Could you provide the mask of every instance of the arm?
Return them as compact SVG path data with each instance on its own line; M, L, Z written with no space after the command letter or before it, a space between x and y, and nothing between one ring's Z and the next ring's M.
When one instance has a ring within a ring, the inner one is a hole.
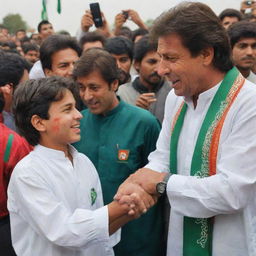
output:
M148 29L146 25L144 23L139 15L135 10L129 9L130 10L126 10L124 11L128 11L130 19L139 27L143 29Z
M151 104L151 103L156 102L155 93L143 93L141 94L140 94L136 101L136 106L143 108L147 110L148 110Z
M114 34L115 36L119 35L120 30L125 22L126 22L126 19L124 15L122 14L124 13L119 13L115 16L115 20L114 23L115 23Z

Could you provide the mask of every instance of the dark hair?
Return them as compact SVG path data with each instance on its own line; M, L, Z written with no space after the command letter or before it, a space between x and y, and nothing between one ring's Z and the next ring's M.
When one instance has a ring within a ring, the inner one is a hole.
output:
M19 83L23 75L25 70L29 70L29 65L27 61L22 57L17 54L13 53L9 53L5 52L7 53L2 53L0 56L0 86L3 86L7 84L12 84L14 89Z
M88 42L93 42L100 41L102 43L103 47L104 47L106 39L106 37L100 33L96 31L92 31L94 32L88 32L81 38L79 44L80 42L80 47L83 48L83 45Z
M256 40L256 23L254 22L245 21L242 21L235 23L230 26L227 31L230 41L231 47L233 48L236 43L242 38L255 38Z
M153 39L157 39L158 37L165 36L172 34L177 34L180 38L184 46L190 51L192 57L196 57L204 49L211 46L214 50L213 66L222 72L226 72L232 68L233 66L231 58L231 51L228 38L225 30L221 24L218 17L215 14L207 5L197 2L184 2L164 13L158 17L152 27L151 34Z
M36 44L32 43L24 43L26 44L22 44L21 46L24 53L25 54L27 54L28 51L35 51L39 52L39 48Z
M104 80L110 85L113 82L118 79L118 70L115 58L111 56L108 52L103 49L99 48L91 48L86 51L85 51L81 57L76 63L73 71L73 75L74 79L76 79L80 77L84 77L90 74L95 71L98 71L101 75Z
M148 34L149 32L147 29L139 28L133 31L132 32L132 41L134 42L137 36L143 36Z
M0 112L1 114L4 108L5 102L4 97L2 92L0 90Z
M235 9L229 8L228 9L224 9L219 15L220 16L218 16L221 21L224 21L222 20L226 17L236 17L238 20L239 21L243 19L243 14L239 11Z
M51 70L52 64L52 55L58 51L70 48L77 52L78 56L80 56L82 52L82 50L75 39L71 38L70 36L62 35L52 35L50 36L44 40L40 48L40 60L42 64L43 69L47 69Z
M134 60L139 62L143 61L142 60L148 52L157 51L157 45L156 41L154 41L150 40L148 35L146 35L137 42L135 43L134 48Z
M47 20L42 20L38 25L37 29L40 34L42 27L42 26L48 24L52 24Z
M15 33L16 36L18 33L19 32L24 32L26 35L26 33L25 29L18 29Z
M109 53L119 55L123 54L127 54L132 61L133 57L133 42L125 37L118 36L116 37L109 38L106 40L105 47L105 51L106 49Z
M120 36L130 39L128 40L132 40L132 31L129 27L123 26L122 26L118 32L117 34L116 32L116 36Z
M78 86L74 80L66 78L54 76L52 77L43 78L35 80L29 80L21 84L17 89L14 94L13 101L13 114L14 112L16 126L17 126L21 135L24 136L31 145L38 145L40 138L40 133L34 127L31 123L31 119L33 115L37 115L43 119L49 119L49 111L50 105L54 102L61 100L64 96L67 89L71 91L75 98L77 98L78 90Z

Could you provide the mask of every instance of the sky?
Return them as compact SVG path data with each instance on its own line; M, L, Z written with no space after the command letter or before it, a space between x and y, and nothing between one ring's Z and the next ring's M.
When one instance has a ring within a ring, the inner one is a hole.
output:
M102 11L103 11L109 24L113 26L115 15L125 9L132 9L136 10L144 21L158 17L163 11L167 10L182 1L180 0L98 0ZM57 0L47 0L48 19L53 25L55 31L63 30L67 30L71 35L75 35L77 30L80 25L81 18L85 10L89 8L89 3L98 1L96 0L92 1L82 0L61 0L62 6L62 10L61 14L57 14ZM0 24L3 18L8 14L20 14L30 27L36 29L37 25L41 20L42 0L0 0ZM239 10L241 0L202 0L200 1L208 5L218 14L226 8L234 8ZM126 25L135 30L136 26L129 20Z

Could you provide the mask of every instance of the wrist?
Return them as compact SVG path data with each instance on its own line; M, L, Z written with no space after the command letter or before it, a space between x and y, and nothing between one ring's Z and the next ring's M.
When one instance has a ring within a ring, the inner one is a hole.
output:
M162 196L166 194L167 185L169 180L172 175L171 173L164 173L164 175L162 179L159 183L156 184L156 191L158 196Z

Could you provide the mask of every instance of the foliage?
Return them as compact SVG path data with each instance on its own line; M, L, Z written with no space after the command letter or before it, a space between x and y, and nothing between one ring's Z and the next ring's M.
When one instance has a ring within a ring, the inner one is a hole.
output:
M22 18L20 14L7 14L3 19L2 25L3 24L7 29L8 27L9 33L14 34L17 30L22 29L27 30L28 27L27 24Z

